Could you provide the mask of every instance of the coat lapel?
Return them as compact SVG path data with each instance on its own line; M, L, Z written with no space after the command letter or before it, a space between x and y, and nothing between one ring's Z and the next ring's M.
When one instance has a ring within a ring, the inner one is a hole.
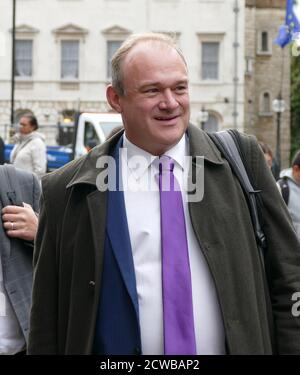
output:
M122 185L121 180L121 172L116 174L116 191L108 191L107 232L111 243L115 258L118 264L123 280L135 309L137 318L138 318L138 301L136 287L136 283L134 266L130 239L127 220L123 191L117 188ZM121 146L121 138L112 155L116 163L116 171L122 171L119 167L120 163L119 156L119 150Z
M95 253L95 285L100 287L101 279L101 273L103 261L104 238L103 233L99 228L104 228L106 224L106 207L107 205L106 194L97 190L91 193L87 196L87 200L91 225L92 234L93 238ZM99 290L95 291L99 294Z
M105 190L101 188L95 190L87 196L87 200L89 209L95 252L95 281L96 285L101 285L101 272L103 260L104 241L103 232L99 228L106 228L106 234L110 240L114 255L125 286L135 309L137 318L138 318L138 302L134 267L125 207L124 196L122 191ZM97 179L101 172L105 172L106 167L99 161L101 157L107 157L107 155L111 155L115 161L116 171L119 171L119 150L122 145L122 137L117 134L111 141L104 144L99 148L97 147L87 156L84 163L66 187L69 188L77 184L88 184L97 187ZM115 172L111 169L115 167L108 162L108 176ZM116 186L119 186L119 176L116 172ZM100 168L95 167L100 165L104 166Z

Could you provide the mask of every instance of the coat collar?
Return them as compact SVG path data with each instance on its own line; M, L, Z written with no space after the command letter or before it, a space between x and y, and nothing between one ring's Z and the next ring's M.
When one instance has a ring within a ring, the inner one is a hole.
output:
M80 184L87 184L96 186L97 177L101 171L105 170L105 167L99 167L99 158L108 156L112 154L112 151L116 145L123 133L124 132L119 132L108 141L92 149L90 153L82 157L79 163L79 167L77 171L69 182L66 187L69 188L75 185Z
M193 125L189 125L187 132L189 138L190 150L190 154L193 158L198 157L204 157L204 160L209 163L219 165L223 164L223 160L219 151L207 134L202 130Z
M94 148L89 154L82 157L80 165L78 170L68 184L67 188L71 187L77 184L88 184L96 186L97 175L106 168L102 166L100 168L97 162L100 157L111 155L113 150L123 133L124 132L119 132L108 141L101 145ZM204 157L204 160L212 164L219 165L224 164L220 153L206 133L193 125L189 125L187 132L190 144L190 153L192 157L200 156Z

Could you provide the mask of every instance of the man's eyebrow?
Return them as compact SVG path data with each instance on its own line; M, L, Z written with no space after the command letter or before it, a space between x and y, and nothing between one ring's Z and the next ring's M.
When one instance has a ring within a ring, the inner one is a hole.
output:
M158 86L161 84L158 82L147 82L140 86L140 89L143 89L154 86Z
M143 84L140 87L141 90L146 88L155 86L156 87L164 86L165 85L161 82L147 82ZM174 86L180 85L184 84L187 85L189 82L189 80L187 79L183 79L178 81L171 85Z

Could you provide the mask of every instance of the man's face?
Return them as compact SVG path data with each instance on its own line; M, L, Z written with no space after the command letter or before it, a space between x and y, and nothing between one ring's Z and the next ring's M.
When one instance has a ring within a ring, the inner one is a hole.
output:
M160 155L178 143L187 128L190 113L189 106L188 79L187 69L184 62L176 50L160 42L138 43L128 54L122 64L123 83L125 95L121 96L117 95L117 106L113 106L122 114L126 135L131 142L154 155Z
M300 184L300 167L298 165L294 165L292 168L292 171L294 179Z
M271 155L268 153L264 153L264 155L266 162L270 169L272 166L272 160L273 162Z
M31 124L28 118L26 117L22 117L20 120L19 126L19 130L21 134L25 135L30 133L35 130L34 129L34 128Z

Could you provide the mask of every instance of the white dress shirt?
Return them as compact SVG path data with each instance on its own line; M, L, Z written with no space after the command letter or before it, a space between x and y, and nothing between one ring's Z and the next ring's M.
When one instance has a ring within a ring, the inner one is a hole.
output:
M123 152L120 159L123 179L125 205L134 263L138 297L142 347L143 354L159 355L164 354L163 337L163 316L162 283L160 209L160 203L159 190L156 175L158 171L157 158L133 144L124 135L123 144ZM207 264L195 236L190 219L187 200L183 198L191 272L194 319L196 339L197 354L225 354L225 337L222 317L214 283ZM165 153L175 160L174 173L183 191L183 185L185 161L185 157L188 153L188 141L184 135L179 143Z

